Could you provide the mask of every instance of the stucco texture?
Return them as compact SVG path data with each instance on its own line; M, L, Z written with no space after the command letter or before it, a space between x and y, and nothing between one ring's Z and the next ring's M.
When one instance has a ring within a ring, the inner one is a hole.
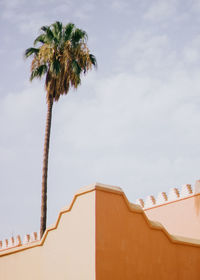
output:
M123 193L117 192L112 192L108 193L107 191L97 190L96 199L96 280L108 280L112 279L119 280L130 280L135 279L140 280L170 280L195 280L200 279L200 249L199 244L186 243L183 239L177 239L169 235L163 227L150 222L146 217L143 211L138 211L137 208L129 203Z
M32 243L0 252L0 280L36 280L108 280L112 279L119 280L131 280L135 279L140 280L169 280L197 280L200 276L200 241L173 237L162 226L154 222L150 222L144 212L139 206L129 203L123 192L120 188L111 187L100 184L96 184L80 190L75 196L70 207L60 213L56 224L48 229L41 241Z
M76 280L80 279L87 280L95 280L95 192L89 192L75 197L69 209L60 214L56 225L47 231L42 241L31 244L18 249L13 249L0 253L0 280L62 280L66 280L71 279Z
M145 212L149 219L161 222L166 229L172 234L181 236L185 236L196 239L200 239L200 194L195 194L188 197L170 202L165 204L150 208L145 210Z

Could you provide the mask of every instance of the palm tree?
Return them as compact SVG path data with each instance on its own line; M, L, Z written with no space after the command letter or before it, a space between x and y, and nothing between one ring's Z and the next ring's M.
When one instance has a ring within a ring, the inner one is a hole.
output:
M35 78L40 78L45 76L45 83L47 107L46 127L45 131L44 152L43 160L42 183L41 208L40 238L41 236L41 239L46 229L47 209L47 182L48 162L49 146L51 125L52 113L52 109L54 101L58 101L61 95L67 94L71 87L75 89L81 84L81 73L86 74L94 66L96 68L97 64L95 56L91 54L87 46L87 33L80 29L76 28L74 24L70 23L64 26L62 23L57 21L49 26L45 26L41 27L41 34L35 39L34 46L25 50L25 58L32 56L31 72L30 81L31 81ZM39 47L34 47L39 43Z

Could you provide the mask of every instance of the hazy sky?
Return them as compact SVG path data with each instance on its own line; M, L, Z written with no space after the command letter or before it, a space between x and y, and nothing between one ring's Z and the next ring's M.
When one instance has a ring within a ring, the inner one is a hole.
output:
M25 61L23 57L24 50L31 46L42 25L47 25L59 20L66 24L70 22L87 31L89 37L88 44L92 53L96 55L98 62L98 69L82 79L82 86L76 91L70 91L68 95L61 98L54 106L50 146L48 189L48 224L54 223L60 209L68 204L72 199L74 194L79 188L94 182L100 182L122 187L130 201L134 202L138 198L164 191L189 183L194 184L195 180L200 178L200 22L200 0L86 0L55 0L0 0L0 29L1 33L0 56L0 160L0 239L12 235L28 233L39 230L40 208L41 177L46 110L46 103L43 81L29 82L30 60Z

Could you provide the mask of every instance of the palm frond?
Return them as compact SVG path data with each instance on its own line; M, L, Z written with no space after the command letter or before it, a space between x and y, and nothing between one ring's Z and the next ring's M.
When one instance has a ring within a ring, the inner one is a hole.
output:
M62 35L63 27L61 22L58 21L56 22L55 23L51 25L52 29L52 32L54 36L54 42L57 44L61 43Z
M46 32L49 27L50 26L42 26L40 29L45 32Z
M75 26L73 23L69 23L65 26L64 31L64 40L66 41L71 39L72 32Z
M41 78L47 71L47 66L45 65L40 65L40 66L36 68L31 72L30 81L31 81L35 78Z
M72 60L72 68L73 72L77 75L80 75L82 69L81 68L75 59L73 62Z
M47 65L45 64L41 65L38 67L38 75L41 77L45 74L47 73Z
M30 80L31 82L34 78L38 78L39 77L37 69L33 70L31 73Z
M45 38L46 38L45 34L42 34L38 36L34 41L34 45L35 45L39 42L44 44L46 42Z
M50 65L50 70L53 75L58 76L59 74L61 69L59 60L56 60L56 59L52 61Z
M97 67L97 62L96 58L93 54L89 54L90 62L91 60L92 66L93 64L96 69Z
M40 29L44 32L36 38L34 42L35 45L37 42L46 43L51 43L54 37L53 32L52 32L50 27L52 26L42 26Z
M52 30L53 33L58 34L62 32L63 28L62 23L58 21L57 21L53 24L52 25L53 29Z
M86 32L82 30L77 28L72 34L71 39L72 43L74 44L78 43L82 40L86 41L88 37Z
M45 43L51 44L54 38L54 35L50 27L48 26L44 26L43 28L44 34L43 34L45 39Z
M33 54L37 55L39 51L39 50L40 49L36 48L31 47L31 48L26 49L24 55L26 58L32 55Z
M73 75L75 74L71 75L70 84L71 82L71 87L74 87L76 90L79 84L80 85L81 84L81 80L80 75Z
M69 90L69 85L70 87L69 82L68 76L66 76L63 82L63 86L64 92L65 93L67 94Z

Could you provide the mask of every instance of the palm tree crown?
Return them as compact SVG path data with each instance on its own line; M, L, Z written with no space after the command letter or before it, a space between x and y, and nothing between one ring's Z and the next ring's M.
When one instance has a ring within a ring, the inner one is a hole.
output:
M40 78L44 75L46 75L45 85L47 93L47 100L52 98L54 101L58 101L60 95L67 94L71 86L76 89L81 82L81 74L84 73L84 74L94 66L98 66L94 55L90 54L87 44L87 33L80 29L76 28L74 24L70 23L65 26L60 22L57 22L49 26L45 26L41 27L42 34L41 34L35 39L34 44L41 43L39 48L32 47L27 49L25 52L25 57L33 56L31 68L31 75L30 79L31 81L35 78Z

